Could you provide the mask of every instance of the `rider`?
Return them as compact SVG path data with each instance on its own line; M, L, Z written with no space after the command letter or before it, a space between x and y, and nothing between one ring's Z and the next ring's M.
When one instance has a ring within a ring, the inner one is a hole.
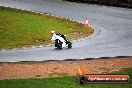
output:
M65 47L67 42L67 41L64 35L63 34L59 34L54 31L51 31L52 36L51 40L54 41L57 39L59 39L62 43L62 47Z

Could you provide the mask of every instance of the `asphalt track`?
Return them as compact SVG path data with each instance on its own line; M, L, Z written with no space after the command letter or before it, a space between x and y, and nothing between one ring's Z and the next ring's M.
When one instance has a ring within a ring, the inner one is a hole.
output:
M26 49L12 50L0 51L0 62L22 61L34 61L53 60L74 59L93 58L100 57L104 57L125 56L132 56L132 9L122 8L112 7L102 6L92 5L73 3L62 3L54 2L47 0L0 0L0 6L6 6L23 9L41 12L45 13L49 13L54 15L59 16L70 18L81 22L84 22L85 17L88 16L90 25L93 25L96 32L95 33L91 38L88 38L84 39L86 40L73 42L73 48L71 49L56 50L55 51L54 46L52 46L37 48Z

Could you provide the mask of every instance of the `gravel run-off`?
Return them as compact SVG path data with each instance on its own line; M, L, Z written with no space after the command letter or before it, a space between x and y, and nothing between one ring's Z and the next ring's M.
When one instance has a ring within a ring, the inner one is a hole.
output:
M118 71L127 68L132 68L132 57L117 57L115 58L108 58L98 59L84 60L66 61L52 61L34 62L25 62L7 63L0 63L0 79L12 79L29 78L39 78L52 77L69 76L75 76L78 71L78 67L82 67L86 74L102 74L109 73L114 71Z

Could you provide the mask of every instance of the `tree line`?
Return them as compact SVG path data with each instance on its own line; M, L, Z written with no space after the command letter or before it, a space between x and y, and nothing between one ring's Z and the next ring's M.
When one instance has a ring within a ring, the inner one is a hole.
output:
M127 7L132 8L132 0L67 0L67 1L80 2L89 3L103 5L109 5L123 7Z

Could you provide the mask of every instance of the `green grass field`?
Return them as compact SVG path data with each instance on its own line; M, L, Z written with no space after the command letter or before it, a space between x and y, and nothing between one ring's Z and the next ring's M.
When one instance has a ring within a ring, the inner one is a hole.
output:
M4 80L0 80L0 88L132 88L132 82L131 82L127 84L86 84L80 85L76 83L75 77L59 77L57 78L39 78L23 79L16 79ZM115 72L113 73L120 74L130 74L131 78L132 76L132 68L128 68L130 69L126 69L119 72Z
M60 33L66 34L69 39L71 40L80 38L86 36L86 35L84 34L80 35L73 33L76 32L78 33L83 26L83 25L78 23L69 21L70 20L62 19L50 16L37 14L30 12L14 9L2 7L0 7L0 49L7 49L14 48L18 47L17 48L25 46L25 47L29 47L33 45L43 45L50 44L52 43L50 39L51 38L50 31L53 30ZM90 27L89 33L87 36L93 33L93 31Z

